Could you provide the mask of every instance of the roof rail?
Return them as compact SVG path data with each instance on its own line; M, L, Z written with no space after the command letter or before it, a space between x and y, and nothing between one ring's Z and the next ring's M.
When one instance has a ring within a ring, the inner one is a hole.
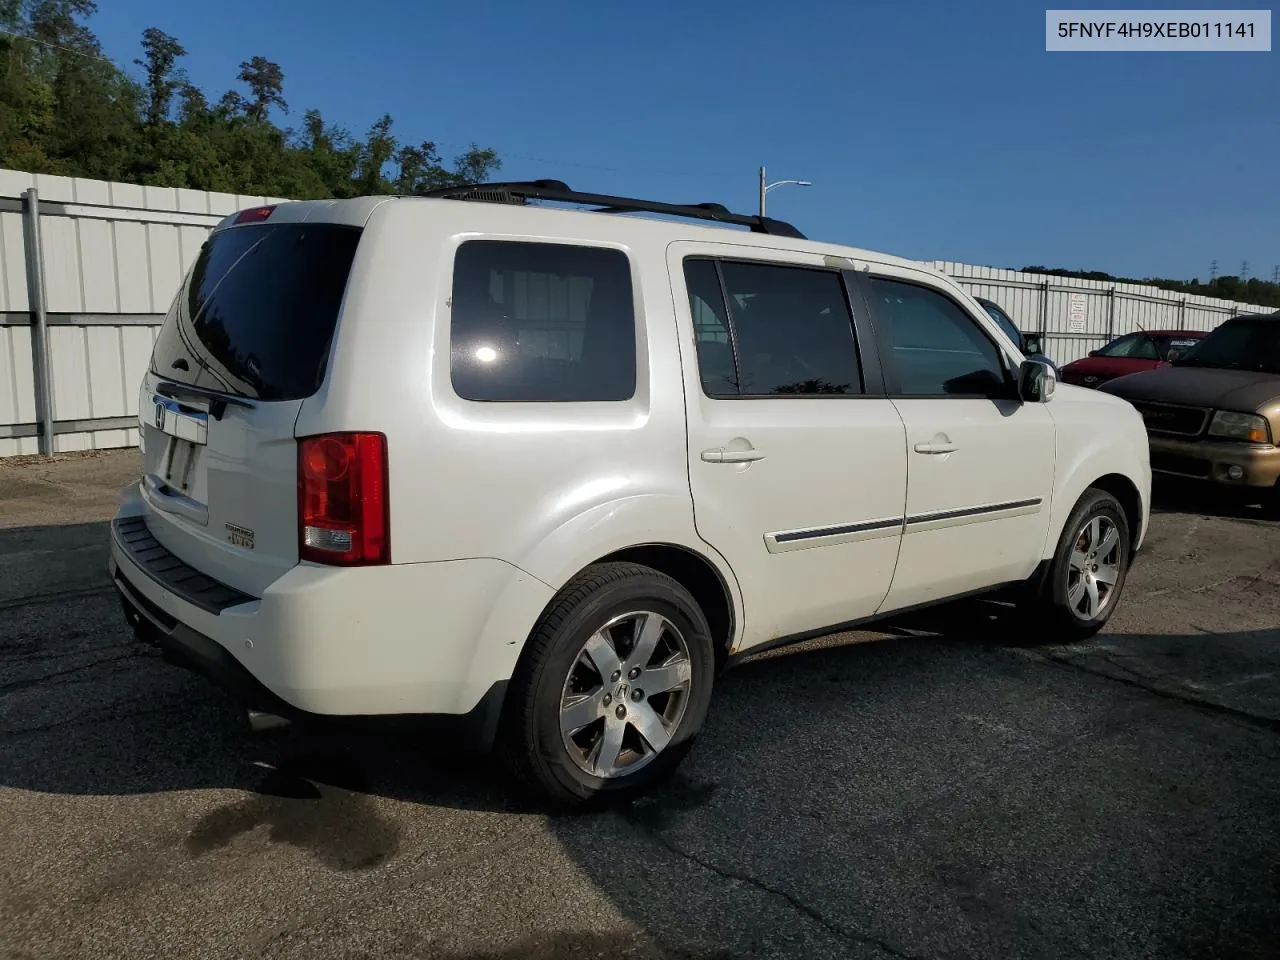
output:
M591 212L608 213L646 212L746 226L753 232L804 239L804 235L790 223L772 218L733 213L722 205L714 203L678 204L574 191L561 180L541 180L466 184L434 189L426 193L425 197L522 205L531 200L581 204L595 207Z

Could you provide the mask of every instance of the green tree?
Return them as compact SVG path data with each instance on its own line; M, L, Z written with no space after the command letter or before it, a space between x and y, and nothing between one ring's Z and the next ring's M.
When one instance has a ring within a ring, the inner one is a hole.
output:
M60 172L62 164L46 152L46 145L54 126L54 102L47 48L37 45L24 35L30 28L23 15L20 0L6 0L0 8L0 22L6 34L0 36L0 154L7 166L40 172Z
M45 152L62 161L62 165L80 175L117 180L128 173L130 157L137 146L139 87L105 58L95 35L78 20L96 12L94 0L39 0L30 6L29 35L46 51L36 69L47 78L52 91L53 121L44 146Z
M142 42L144 58L133 62L145 68L147 94L146 115L148 125L155 126L168 118L175 93L183 83L182 77L175 76L175 65L178 59L187 53L177 40L157 28L151 27L144 30Z
M356 181L361 193L368 195L384 194L394 192L392 183L385 177L385 168L397 151L397 142L390 132L393 122L390 114L384 114L371 128L360 154L359 162L356 173Z
M481 148L473 143L467 151L455 158L453 178L457 184L486 182L500 167L501 162L496 152L490 148Z
M304 161L315 173L321 185L320 197L348 198L357 194L356 179L362 153L362 145L354 141L346 130L326 124L320 112L314 109L307 111L304 117L304 128L295 148L304 156Z
M306 110L300 131L284 129L271 121L272 109L287 112L284 69L262 55L241 62L237 78L248 91L230 90L214 101L188 79L180 64L186 52L179 40L152 26L141 34L140 81L132 79L105 57L98 40L86 23L96 10L95 0L0 0L0 166L21 170L236 193L306 198L344 198L361 194L420 193L440 185L484 178L501 166L495 151L474 146L446 166L433 141L402 147L392 133L393 119L384 114L362 140L326 122L319 110Z
M245 106L246 116L260 123L266 121L270 107L276 106L283 112L288 113L287 104L283 97L283 86L284 76L280 66L261 56L255 56L250 60L241 63L238 78L249 87L252 97Z

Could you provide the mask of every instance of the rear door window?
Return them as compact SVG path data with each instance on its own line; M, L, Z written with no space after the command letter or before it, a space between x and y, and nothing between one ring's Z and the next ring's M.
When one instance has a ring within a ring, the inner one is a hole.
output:
M704 390L710 397L803 397L861 395L863 387L849 307L840 275L834 271L785 265L690 258L685 261L685 274L697 341L699 368Z
M271 401L296 400L311 396L321 384L346 285L361 232L357 228L328 224L264 224L234 227L213 234L203 246L158 335L152 358L151 371L163 379Z
M716 265L712 260L685 260L685 276L694 328L699 370L704 393L713 398L735 397L739 395L738 380L732 340Z
M1161 359L1168 360L1184 353L1198 342L1196 338L1176 337L1164 339L1160 345L1160 353Z
M625 401L635 396L637 376L636 320L630 266L625 254L615 249L535 242L473 240L463 243L456 253L451 314L451 378L455 392L464 399L480 401L546 402Z

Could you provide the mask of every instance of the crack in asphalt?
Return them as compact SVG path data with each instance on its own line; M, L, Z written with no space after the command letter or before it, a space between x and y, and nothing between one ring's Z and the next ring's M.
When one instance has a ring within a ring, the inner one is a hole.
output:
M650 828L631 816L621 812L621 818L668 852L726 880L746 884L787 903L791 908L812 921L840 940L874 947L891 956L905 960L929 960L922 955L908 953L877 937L844 928L792 894L751 875L723 868L697 855L684 850L657 831Z
M1148 600L1171 594L1203 593L1236 581L1248 578L1248 574L1237 574L1232 576L1215 580L1197 587L1183 587L1179 586L1157 589L1143 593L1143 600Z
M1217 702L1200 698L1172 689L1159 687L1143 681L1138 674L1102 655L1103 661L1132 676L1122 676L1089 666L1077 659L1040 650L1033 655L1046 662L1053 663L1145 692L1153 696L1235 720L1252 727L1280 734L1280 719L1259 714Z
M142 655L142 651L136 651L115 656L102 658L72 667L35 677L12 681L0 684L0 695L22 691L36 686L54 681L105 665L135 659Z
M10 641L5 645L0 645L0 664L11 665L33 665L39 663L67 660L76 657L85 655L86 650L80 649L49 651L42 648L34 652L31 648L37 646L37 641L21 641ZM116 649L134 649L139 645L135 637L125 640L97 645L94 648L100 652ZM139 653L147 652L141 649Z
M116 588L112 585L102 585L100 586L22 596L7 600L0 600L0 611L14 609L19 607L70 599L77 599L107 594Z
M65 728L96 727L103 723L117 723L121 721L153 716L171 715L175 709L181 706L188 701L175 699L157 706L133 710L125 709L118 709L118 705L111 708L75 717L66 718L32 726L6 728L0 727L0 732L7 741L24 736L40 735Z

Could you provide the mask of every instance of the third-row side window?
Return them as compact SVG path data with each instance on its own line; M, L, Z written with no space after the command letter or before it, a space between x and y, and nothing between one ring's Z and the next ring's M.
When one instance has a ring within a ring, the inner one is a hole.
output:
M834 271L769 264L726 261L717 264L713 260L691 259L685 261L685 274L697 342L698 362L704 390L711 397L817 396L856 395L863 391L850 313L840 275Z
M463 243L456 253L451 310L451 378L456 393L467 400L519 402L578 402L625 401L635 396L637 375L636 321L629 260L620 250L555 243L476 240Z

